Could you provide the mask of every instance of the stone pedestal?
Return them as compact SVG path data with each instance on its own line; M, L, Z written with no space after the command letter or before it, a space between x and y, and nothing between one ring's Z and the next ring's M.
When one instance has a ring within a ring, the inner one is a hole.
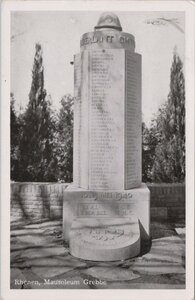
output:
M63 234L66 241L70 241L70 232L73 221L79 219L101 219L105 220L114 218L112 219L120 218L129 219L133 215L137 217L139 223L140 235L141 239L145 240L149 239L150 233L150 192L146 185L143 183L140 188L131 189L122 191L118 190L91 191L80 188L73 187L75 185L70 185L64 193L63 200Z

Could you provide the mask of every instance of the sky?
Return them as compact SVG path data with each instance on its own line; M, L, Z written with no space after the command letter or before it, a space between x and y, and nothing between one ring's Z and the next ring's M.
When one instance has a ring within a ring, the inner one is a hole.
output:
M45 87L48 95L51 95L52 104L57 110L60 106L60 101L63 96L67 94L73 95L73 89L74 85L73 78L74 66L70 63L73 59L74 54L79 53L80 49L80 38L84 33L93 31L96 24L102 11L34 11L17 11L11 13L11 90L16 100L16 110L19 111L20 106L25 107L29 100L28 95L31 87L33 63L35 51L35 43L38 42L42 45L45 83ZM170 70L175 48L183 62L185 54L185 16L183 12L145 12L115 11L119 18L124 32L126 32L134 35L136 45L135 52L142 54L142 117L144 122L149 126L151 120L157 112L160 105L166 101L169 92L170 76Z

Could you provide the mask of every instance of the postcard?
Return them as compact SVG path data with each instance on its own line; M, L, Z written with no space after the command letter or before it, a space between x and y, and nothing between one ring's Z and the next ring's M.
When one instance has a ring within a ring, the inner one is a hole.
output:
M107 299L152 299L158 297L169 299L193 299L194 287L194 75L194 3L190 1L2 1L1 60L1 146L1 246L1 297L6 300L46 298L51 299Z

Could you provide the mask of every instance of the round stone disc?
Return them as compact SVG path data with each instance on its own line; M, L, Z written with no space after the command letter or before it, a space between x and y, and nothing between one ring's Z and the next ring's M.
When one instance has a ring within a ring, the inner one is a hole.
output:
M102 261L108 261L123 260L138 255L140 251L140 233L138 220L134 215L130 218L112 218L108 219L88 218L80 218L74 221L73 221L70 233L70 253L74 256L83 259L87 260Z

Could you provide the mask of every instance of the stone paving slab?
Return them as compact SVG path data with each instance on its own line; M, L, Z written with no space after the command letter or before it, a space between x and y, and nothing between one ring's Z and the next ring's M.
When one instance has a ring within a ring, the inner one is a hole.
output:
M170 273L168 274L175 273L185 273L184 265L185 247L182 239L178 236L173 236L165 237L158 239L152 240L152 246L149 252L138 259L132 266L132 270L136 271L142 274L163 274Z
M84 261L71 256L69 253L68 245L62 240L62 228L61 221L44 221L44 222L36 224L21 224L12 227L11 234L11 288L18 289L117 289L178 289L185 288L185 251L184 228L174 228L167 224L152 224L151 229L153 239L151 245L143 245L141 254L137 257L123 261L111 262L104 262ZM25 284L22 283L26 280Z
M135 274L131 269L127 269L119 267L92 267L82 272L83 274L87 274L92 276L93 277L108 281L127 281L135 279L140 277L140 275L139 274Z
M11 231L11 237L16 237L18 238L26 235L27 231L27 229L28 229L28 234L33 235L42 234L43 232L42 228L30 229L29 227L29 229L22 228L20 229L15 229Z
M54 276L65 273L76 268L80 267L86 267L86 264L80 261L75 259L71 259L70 256L62 257L64 256L54 256L56 257L45 258L47 259L42 258L41 261L38 259L31 261L30 264L33 271L40 276L44 278L51 278Z
M25 235L17 237L18 241L23 243L27 243L29 245L45 245L45 244L49 245L52 241L50 237L44 236L44 238L43 238L40 233L40 235L30 234L29 232L29 235Z
M175 228L176 232L183 241L185 241L186 232L185 228L176 228L176 230Z
M33 267L32 270L35 273L45 279L51 278L57 275L66 273L67 272L74 269L74 267L70 266L62 267L64 266L50 266L46 267L41 266L39 267Z
M176 228L175 230L179 236L181 233L181 235L185 235L186 230L184 229L186 228Z
M27 225L26 225L23 227L28 229L32 228L34 229L38 228L36 229L44 228L44 227L50 230L51 229L57 227L55 226L61 227L62 223L62 221L60 220L55 220L51 221L47 221L40 223L35 223Z
M68 254L69 251L62 246L56 246L52 245L52 246L48 248L49 247L40 247L37 252L37 248L31 248L25 249L21 252L18 253L20 253L20 257L24 259L28 259L29 257L32 259L44 257L49 257L53 255L63 255ZM19 251L15 251L17 255L18 252Z
M156 262L144 261L146 262L140 261L142 262L134 263L136 264L132 266L132 270L135 271L139 272L140 274L155 275L162 274L181 273L185 273L185 270L181 265L177 264L162 263Z

